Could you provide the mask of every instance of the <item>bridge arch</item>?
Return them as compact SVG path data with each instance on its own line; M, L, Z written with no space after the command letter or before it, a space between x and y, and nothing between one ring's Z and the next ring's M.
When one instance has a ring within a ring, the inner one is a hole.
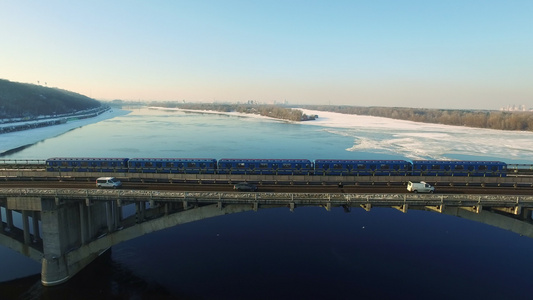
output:
M531 209L533 205L533 197L527 196L520 198L515 196L487 198L464 195L460 197L440 195L365 194L240 193L196 192L178 192L138 191L134 193L130 191L72 190L22 190L8 192L0 190L0 206L6 213L16 211L21 212L23 220L29 216L28 212L38 210L38 214L32 214L40 219L42 230L42 251L28 243L28 234L29 224L23 226L23 230L19 230L19 238L15 238L4 232L10 220L0 223L0 240L2 244L42 263L42 284L47 285L55 285L65 282L107 249L119 243L174 226L217 216L271 207L286 207L292 210L302 206L321 206L328 210L334 207L343 207L348 212L354 207L362 207L366 210L376 207L394 207L404 212L413 209L429 210L469 219L505 229L533 238L533 226L531 220ZM122 207L135 205L135 213L125 218L122 215ZM500 210L504 213L497 213L492 210Z

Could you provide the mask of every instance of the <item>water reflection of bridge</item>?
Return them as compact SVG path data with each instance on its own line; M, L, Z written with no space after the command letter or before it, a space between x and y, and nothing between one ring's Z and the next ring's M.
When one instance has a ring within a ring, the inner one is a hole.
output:
M42 263L42 284L55 285L66 281L110 247L124 241L177 225L226 214L282 206L293 210L299 206L321 206L328 210L334 207L342 207L348 212L353 208L392 207L404 212L413 209L429 210L469 219L505 229L533 238L533 225L531 214L533 207L533 196L474 195L442 194L340 194L197 192L73 189L0 189L0 243Z

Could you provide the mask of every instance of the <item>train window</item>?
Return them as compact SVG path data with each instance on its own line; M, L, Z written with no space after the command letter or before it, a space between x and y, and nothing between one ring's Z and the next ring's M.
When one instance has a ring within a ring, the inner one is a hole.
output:
M380 169L383 170L388 170L390 166L387 164L381 164Z
M394 164L393 169L396 171L400 170L401 165L400 167L400 165L395 165Z
M487 166L485 165L479 165L478 168L479 171L486 171L487 170Z
M249 164L249 169L254 170L255 168L255 164Z
M200 168L206 168L206 163L200 163Z
M377 166L378 165L372 164L368 166L370 167L369 168L372 170L376 170Z
M366 169L366 165L364 164L358 164L357 167L358 170L362 170Z
M449 165L445 165L444 168L444 170L449 171L451 170L451 166Z
M153 163L151 162L145 162L144 167L149 167L147 168L153 167Z
M92 167L96 167L97 165L97 163L96 162L92 162L91 165Z
M182 169L183 167L184 169L184 164L182 163L178 163L178 168Z
M440 170L441 168L441 166L437 164L431 166L431 170Z
M83 167L87 167L88 166L88 162L81 162L81 166Z
M475 169L474 166L470 165L469 167L468 165L468 170L471 171L473 171Z
M108 167L108 162L104 161L105 162L101 162L101 166L104 167Z
M259 168L263 168L264 169L268 168L268 163L260 163L259 166Z
M341 164L334 164L333 167L333 169L343 169L343 165Z
M245 168L245 163L237 163L237 168Z
M498 167L496 166L492 166L491 169L493 171L497 171L498 169Z
M139 162L135 162L135 164L134 164L136 168L139 168L143 165Z
M287 169L291 169L292 167L293 166L289 163L284 163L282 166L282 168Z
M323 167L321 167L325 170L329 169L329 164L323 164Z
M62 161L61 166L65 167L68 166L68 162L63 162Z
M77 166L77 162L73 162L70 164L74 167L76 167Z
M187 167L190 168L196 168L196 163L194 162L189 162L188 164L187 162Z
M278 168L278 164L272 164L272 169L277 170Z
M161 168L162 167L162 163L161 162L157 162L156 165L157 168Z
M455 165L454 170L464 170L464 166L462 165Z
M346 169L348 170L352 170L353 169L353 165L346 165Z

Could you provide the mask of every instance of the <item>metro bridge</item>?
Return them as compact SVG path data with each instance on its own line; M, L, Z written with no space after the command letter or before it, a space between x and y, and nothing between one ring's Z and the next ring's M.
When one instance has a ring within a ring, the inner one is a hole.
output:
M269 176L174 174L138 174L66 173L46 172L30 169L0 170L0 209L5 215L5 221L0 217L0 244L10 248L37 261L42 264L41 280L43 285L56 285L65 282L113 245L153 232L185 223L232 213L275 207L286 207L291 210L304 206L319 206L329 210L335 207L341 207L347 212L355 208L370 210L374 207L393 207L405 213L410 209L425 210L462 217L505 229L533 238L532 210L533 206L532 177L528 176L435 178L392 176L363 176L355 178L311 176ZM398 185L402 191L407 180L417 181L422 180L435 184L448 193L426 194L409 194L393 188ZM116 176L126 181L126 188L118 190L103 190L94 188L94 179L100 176ZM245 180L260 183L259 192L249 193L224 191L231 183ZM316 186L331 186L324 192L305 192ZM294 191L284 193L272 186L283 185L291 187ZM193 190L178 190L181 185L195 182ZM156 189L146 189L145 181L166 183L153 185ZM469 188L467 193L461 192L463 188L476 186L480 190L474 194ZM135 209L130 216L125 216L125 207L130 206ZM373 188L360 192L366 186L381 186Z

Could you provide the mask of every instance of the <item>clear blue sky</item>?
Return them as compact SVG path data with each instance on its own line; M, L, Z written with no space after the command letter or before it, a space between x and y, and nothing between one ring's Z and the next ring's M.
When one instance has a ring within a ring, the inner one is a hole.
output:
M0 2L0 78L21 82L40 83L81 93L99 99L217 101L287 101L298 104L332 104L448 108L483 108L496 109L509 104L523 104L533 108L533 1L451 0L391 1L289 1L190 1L23 1L8 0Z

